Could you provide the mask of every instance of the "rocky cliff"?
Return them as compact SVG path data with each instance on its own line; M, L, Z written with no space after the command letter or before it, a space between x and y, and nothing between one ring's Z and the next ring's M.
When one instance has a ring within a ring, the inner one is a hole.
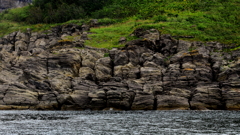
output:
M16 8L25 6L33 1L31 0L0 0L0 12L7 9L12 8Z
M148 30L138 29L132 33L140 39L127 42L124 48L115 48L111 50L103 49L98 49L84 46L84 40L87 40L87 26L67 25L55 27L51 30L39 33L29 31L25 32L14 32L0 39L0 109L25 109L48 110L82 110L86 109L99 110L112 108L122 110L148 110L197 109L211 109L215 110L219 109L236 110L240 110L240 56L239 51L225 52L225 45L215 42L204 43L200 42L190 42L174 39L168 35L162 35L155 29ZM67 36L74 36L74 40L69 40Z

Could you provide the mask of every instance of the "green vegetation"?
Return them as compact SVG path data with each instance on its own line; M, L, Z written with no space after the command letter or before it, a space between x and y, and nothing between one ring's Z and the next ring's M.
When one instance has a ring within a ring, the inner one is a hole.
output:
M63 0L59 1L55 0L35 0L33 4L26 7L8 10L0 14L0 36L16 30L23 30L27 28L31 28L35 31L44 30L56 25L67 23L75 23L80 24L85 23L92 18L98 18L101 27L90 29L93 34L89 35L91 39L85 43L95 47L102 47L106 48L119 47L118 41L120 37L127 37L129 41L135 37L128 37L135 28L143 28L147 29L151 28L155 28L159 30L164 34L170 34L174 36L193 36L194 38L183 40L214 41L218 41L226 44L233 45L238 49L240 45L240 0L74 0Z
M105 57L109 57L109 53L105 53L104 56Z
M71 24L75 24L82 25L83 23L87 23L87 20L85 19L76 20L72 20L62 23L44 23L34 24L30 24L23 22L17 22L9 20L0 19L0 37L3 37L5 35L15 31L19 31L19 30L23 32L27 30L27 28L29 28L34 32L40 32L51 29L51 27L54 27L58 25ZM10 10L14 10L16 9L12 9Z
M90 39L91 40L86 41L86 43L84 44L91 46L101 48L107 48L109 49L115 47L120 47L124 46L118 43L118 42L121 37L126 37L130 38L128 39L133 38L128 35L133 32L133 28L135 25L135 21L130 19L129 20L122 23L119 23L106 26L102 26L95 28L91 28L90 32L94 33L89 35Z

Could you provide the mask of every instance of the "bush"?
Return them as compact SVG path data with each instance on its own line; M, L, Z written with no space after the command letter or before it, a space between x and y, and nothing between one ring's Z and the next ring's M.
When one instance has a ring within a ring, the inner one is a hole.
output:
M191 22L189 23L194 23L198 21L198 18L194 16L191 16L187 18L186 17L186 21Z
M33 24L42 23L44 19L44 14L42 10L38 7L31 7L31 9L29 11L29 16L26 20L27 23Z
M163 21L167 21L167 17L162 15L158 15L158 16L153 17L155 23L158 22Z
M98 10L92 13L92 17L95 18L99 19L100 18L123 18L132 16L136 14L137 10L138 9L131 6L125 6L118 4L113 4L108 6L107 6L100 10Z
M201 23L197 25L198 30L202 30L202 31L206 29L207 27L205 24Z
M24 7L22 8L17 8L8 10L2 13L2 19L14 21L18 22L22 22L26 20L27 17L28 19L29 15L28 8L30 7Z
M80 7L75 5L76 4L68 5L64 3L60 5L55 9L53 9L52 5L47 5L49 6L48 10L44 10L39 7L31 7L29 11L30 13L29 17L27 20L27 22L32 24L41 23L59 23L68 21L74 19L79 19L84 17L85 15L85 14L84 10Z

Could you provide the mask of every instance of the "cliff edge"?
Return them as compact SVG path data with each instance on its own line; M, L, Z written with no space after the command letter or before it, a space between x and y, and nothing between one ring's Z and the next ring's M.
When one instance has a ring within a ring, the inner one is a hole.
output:
M158 30L154 29L147 30L141 29L136 29L133 34L140 39L127 42L124 48L113 48L112 50L93 48L84 46L84 40L87 40L88 30L85 25L81 26L75 25L65 25L55 27L50 30L40 33L28 31L26 32L14 32L0 39L0 110L17 109L52 110L83 110L87 109L96 110L110 109L111 108L121 110L168 110L179 109L186 110L190 109L197 110L203 110L207 109L218 110L240 110L240 81L239 77L240 73L240 55L239 51L225 52L228 47L223 44L216 42L210 42L206 43L177 40L169 35L161 35ZM74 40L69 40L67 36L74 36Z

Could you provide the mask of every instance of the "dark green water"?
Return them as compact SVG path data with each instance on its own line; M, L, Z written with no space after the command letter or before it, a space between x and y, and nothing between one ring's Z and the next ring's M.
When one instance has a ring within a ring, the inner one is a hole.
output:
M69 134L88 135L148 135L171 134L217 134L215 135L224 134L240 134L240 111L0 111L0 134L4 135L9 134L9 135L16 134L38 134L61 135Z

